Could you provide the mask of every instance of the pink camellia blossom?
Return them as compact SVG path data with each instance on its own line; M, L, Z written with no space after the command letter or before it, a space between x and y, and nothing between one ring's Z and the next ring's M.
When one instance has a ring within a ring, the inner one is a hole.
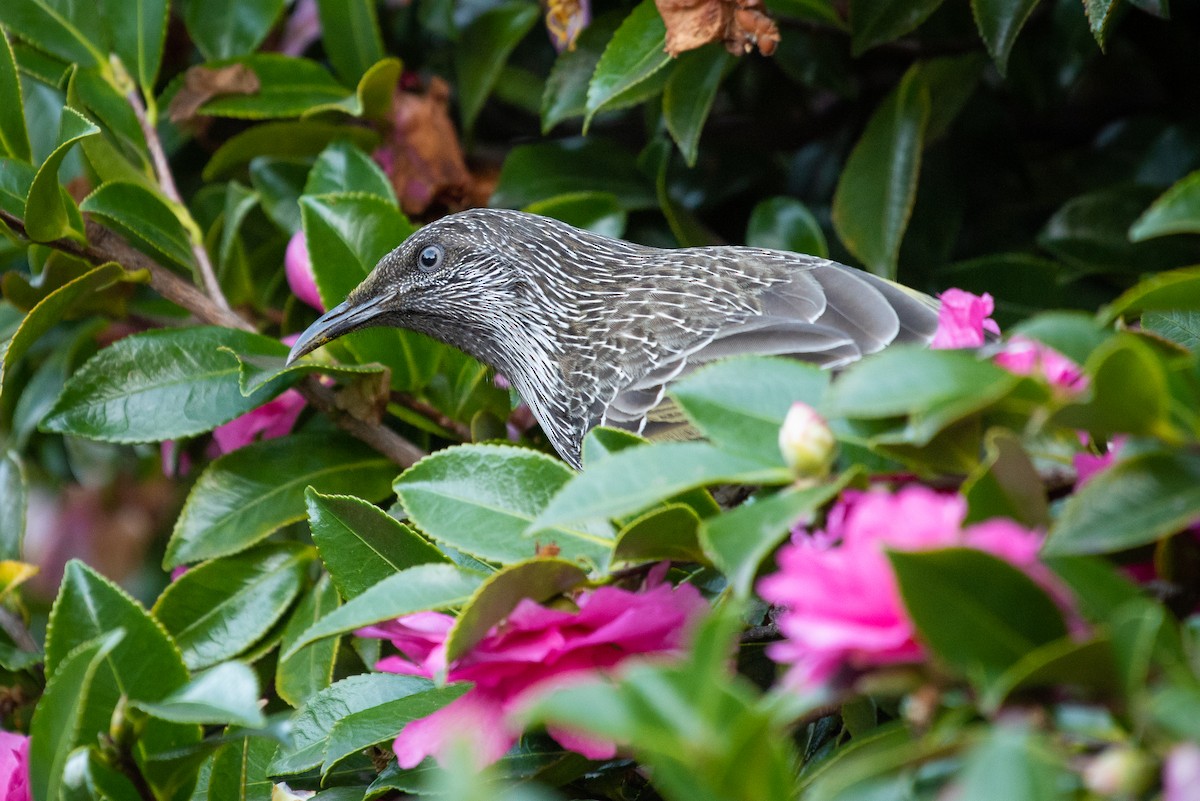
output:
M664 570L654 570L640 593L609 586L582 592L575 598L577 612L547 607L526 598L465 655L446 665L446 638L455 619L439 612L422 612L358 631L359 636L389 639L402 654L381 659L376 668L389 672L475 683L463 696L427 717L408 723L393 743L400 767L413 768L429 755L442 756L451 742L467 738L483 766L501 757L517 740L521 731L511 722L510 713L537 695L598 671L613 668L635 655L676 655L682 649L689 624L707 609L707 603L692 585L672 586L661 581ZM612 758L617 745L553 727L549 732L561 745L595 759Z
M1075 489L1079 489L1097 475L1111 467L1126 441L1126 437L1119 435L1110 440L1104 453L1098 455L1088 452L1077 453L1073 458L1073 463L1076 473Z
M994 363L1015 374L1040 378L1053 387L1073 393L1086 389L1088 385L1088 378L1076 363L1053 348L1024 336L1016 335L1007 341L1001 350L993 359Z
M1163 786L1162 801L1200 801L1200 745L1190 742L1175 745L1164 761L1162 782Z
M0 730L0 801L30 801L32 796L29 784L29 773L28 760L29 740L27 736Z
M316 284L305 238L303 231L297 231L289 241L285 254L285 273L288 284L294 295L303 302L321 312L326 310L321 300Z
M994 310L994 300L988 292L980 296L952 287L941 294L937 329L929 347L936 349L948 349L981 347L986 339L986 333L999 334L998 324L990 317Z
M967 507L963 496L938 492L913 484L894 493L883 490L847 491L829 512L824 531L797 533L778 553L779 571L760 580L757 591L767 601L785 607L777 620L786 639L768 647L768 655L777 662L791 665L784 683L798 690L810 690L836 676L845 667L853 670L921 660L926 655L905 608L886 551L891 550L919 551L951 547L971 547L990 553L1027 572L1042 585L1054 588L1050 573L1036 561L1042 535L1006 519L997 518L963 528Z
M306 405L305 399L295 389L288 389L275 398L229 422L215 428L212 433L217 448L221 454L229 453L260 439L273 439L289 434Z

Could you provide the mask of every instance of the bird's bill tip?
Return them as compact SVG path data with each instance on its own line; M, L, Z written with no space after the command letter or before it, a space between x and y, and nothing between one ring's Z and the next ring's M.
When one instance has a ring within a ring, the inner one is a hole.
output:
M303 356L332 341L355 330L368 326L379 312L378 306L382 299L376 299L360 305L353 305L347 300L326 312L303 331L293 344L287 358L287 364L291 364Z

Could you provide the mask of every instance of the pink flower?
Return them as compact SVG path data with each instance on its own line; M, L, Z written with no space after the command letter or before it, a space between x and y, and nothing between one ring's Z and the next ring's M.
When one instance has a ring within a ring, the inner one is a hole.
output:
M999 366L1017 375L1039 377L1053 387L1062 389L1072 393L1084 390L1088 385L1088 377L1083 374L1079 365L1054 349L1039 342L1017 334L1007 342L993 360Z
M661 582L661 572L655 572L640 593L607 586L578 594L576 611L548 608L526 598L465 655L446 666L446 639L454 618L438 612L422 612L359 631L358 635L389 639L402 654L381 659L376 668L389 672L475 683L463 696L431 715L407 724L393 744L400 766L411 769L429 755L441 756L450 742L463 738L470 740L482 765L500 758L517 740L521 731L511 723L510 713L527 701L562 684L616 666L635 655L679 653L688 624L707 609L707 604L692 585L673 586ZM615 754L616 745L554 728L549 731L561 745L591 758L609 758Z
M1162 801L1200 801L1200 745L1188 742L1175 746L1168 755L1163 766L1163 788Z
M306 405L305 399L295 389L288 389L275 398L229 422L215 428L212 433L215 444L221 454L229 453L257 440L277 438L289 434Z
M0 730L0 801L29 801L32 797L29 785L29 773L28 760L29 740L27 736Z
M297 231L289 241L285 255L285 274L290 289L298 299L319 311L325 312L325 308L318 292L303 231Z
M1078 453L1073 458L1073 465L1076 471L1075 489L1079 489L1087 483L1098 474L1108 469L1114 462L1126 438L1122 436L1115 436L1109 442L1106 451L1102 454L1098 455L1087 452Z
M961 495L942 494L916 484L892 494L880 489L865 492L847 491L828 513L825 530L810 535L800 531L778 552L779 571L759 581L758 592L767 601L787 608L779 616L780 629L787 639L769 646L767 653L775 661L791 665L784 683L798 689L809 689L834 677L843 668L857 669L922 660L926 654L903 604L886 551L970 547L995 555L1022 569L1045 586L1054 584L1049 572L1036 561L1042 536L1006 519L994 519L963 528L967 507Z
M990 316L994 310L994 300L988 292L978 296L957 288L951 288L941 294L937 329L929 347L936 349L970 348L982 346L986 339L985 331L999 335L999 326Z

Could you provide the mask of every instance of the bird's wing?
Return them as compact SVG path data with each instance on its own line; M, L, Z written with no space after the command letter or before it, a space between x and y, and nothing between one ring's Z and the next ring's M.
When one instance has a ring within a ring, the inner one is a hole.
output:
M696 325L697 335L683 347L662 355L648 370L619 389L603 409L603 424L632 430L652 438L685 438L694 435L684 415L665 394L672 382L717 359L744 354L786 356L836 370L866 355L898 342L927 343L936 330L938 304L934 299L873 275L830 262L814 260L757 292L757 311L741 315L726 315L714 326Z

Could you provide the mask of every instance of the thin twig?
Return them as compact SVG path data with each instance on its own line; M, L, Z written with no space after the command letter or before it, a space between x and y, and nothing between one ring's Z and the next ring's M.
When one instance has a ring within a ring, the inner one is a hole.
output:
M186 208L175 184L172 172L156 130L147 117L145 106L136 88L127 93L126 98L133 110L141 128L152 160L159 185L166 196L181 208ZM191 241L191 249L196 262L198 271L208 296L219 307L227 311L231 309L218 283L215 272L207 251L202 242Z
M391 399L408 409L430 420L442 428L453 433L464 441L471 441L471 432L469 427L440 412L436 407L421 401L405 393L392 393Z
M145 271L149 276L151 287L163 297L188 310L201 322L248 331L254 330L251 324L228 308L223 308L189 282L126 243L121 237L88 218L86 225L88 245L67 238L42 244L96 264L116 262L130 272ZM424 451L388 427L357 419L337 408L333 391L309 377L297 387L298 391L317 409L331 418L338 426L402 467L410 466L425 455ZM20 236L28 238L23 220L0 209L0 221Z

